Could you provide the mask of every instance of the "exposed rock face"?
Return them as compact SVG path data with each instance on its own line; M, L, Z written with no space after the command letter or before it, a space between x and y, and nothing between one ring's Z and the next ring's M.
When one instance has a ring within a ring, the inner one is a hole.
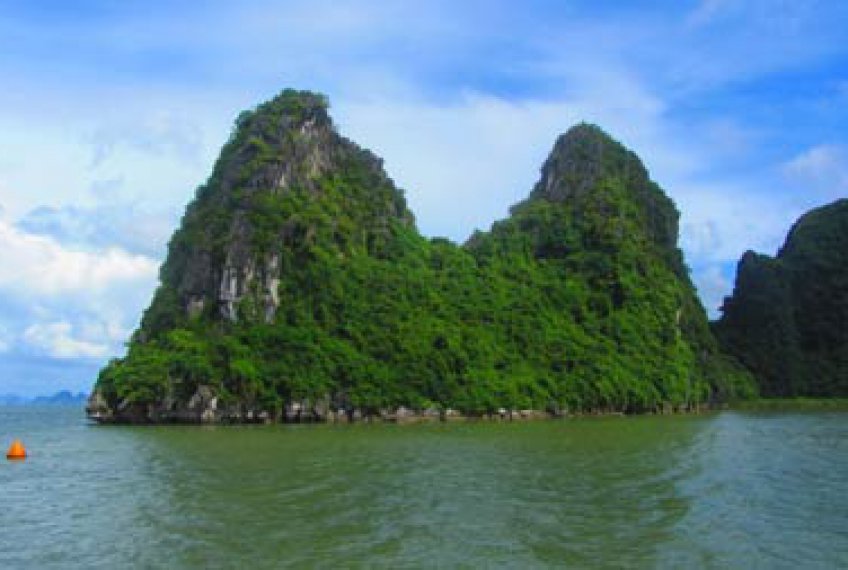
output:
M157 402L141 403L132 402L127 399L121 401L115 407L111 407L100 391L95 391L90 397L86 410L88 417L101 423L129 423L133 424L166 423L208 424L217 423L266 423L277 419L258 406L246 405L242 403L221 405L218 397L212 387L201 385L186 402L170 395Z
M634 202L643 208L648 220L649 231L658 244L670 249L676 249L677 245L679 213L673 203L649 177L648 173L638 156L611 138L598 127L584 123L570 129L558 138L550 155L543 165L541 177L531 193L531 199L543 199L553 202L564 202L577 200L594 190L602 179L616 178L625 182L630 193L634 195Z
M85 410L88 417L98 422L109 423L114 419L114 412L106 399L99 390L95 390L89 397Z
M753 372L765 396L848 396L848 264L848 200L843 199L823 207L812 210L800 218L791 229L783 246L775 258L747 251L739 261L733 295L725 299L722 318L713 327L727 352L734 355Z
M573 197L582 195L594 188L602 172L605 160L611 154L617 153L618 150L605 135L592 125L580 124L559 137L550 156L543 165L541 178L533 189L533 195L553 201L561 202Z
M208 182L198 190L197 199L189 206L180 229L171 240L168 262L162 273L163 288L176 295L187 316L197 316L209 308L215 308L222 317L232 322L239 320L239 303L248 296L256 304L254 317L270 322L279 306L280 260L276 251L287 244L310 239L316 228L299 226L293 220L274 229L273 233L260 235L253 215L264 208L269 196L281 196L294 192L323 193L321 180L356 163L381 185L394 187L382 167L382 161L337 133L327 113L327 102L323 96L306 92L286 91L277 98L259 107L256 111L243 113ZM389 218L411 225L414 221L403 201L390 200L380 205L370 229L379 232Z
M480 415L468 415L453 409L440 410L432 408L414 410L403 406L376 410L345 407L343 403L325 397L314 402L308 399L292 401L286 404L281 414L275 415L259 407L240 404L220 405L214 390L207 386L201 386L186 403L167 397L158 403L139 404L123 401L113 410L101 393L97 391L90 396L86 411L89 418L99 423L150 424L176 423L180 424L261 423L283 422L288 423L328 423L381 422L405 424L411 423L468 420L495 420L510 421L546 419L566 415L538 410L500 410L496 413Z

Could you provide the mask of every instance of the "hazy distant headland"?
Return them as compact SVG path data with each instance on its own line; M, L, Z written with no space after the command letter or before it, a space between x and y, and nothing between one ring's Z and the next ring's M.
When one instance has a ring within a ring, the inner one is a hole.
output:
M89 396L85 393L81 392L75 394L67 390L62 390L52 395L46 396L27 397L11 394L0 395L0 405L46 405L81 406L85 404Z

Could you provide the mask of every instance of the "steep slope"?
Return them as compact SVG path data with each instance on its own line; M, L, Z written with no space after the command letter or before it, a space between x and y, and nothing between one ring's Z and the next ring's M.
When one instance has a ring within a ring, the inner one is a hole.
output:
M733 295L725 299L722 318L715 324L715 332L728 353L733 354L753 372L765 396L848 396L848 260L848 200L843 199L806 213L792 227L783 246L775 258L748 251L739 261Z
M275 99L238 118L232 139L227 143L208 183L198 190L169 246L168 261L162 266L162 285L142 325L142 332L153 332L175 326L167 320L181 314L192 316L207 310L209 316L219 315L230 321L251 317L258 310L266 322L271 321L279 305L279 286L284 253L299 252L304 255L312 246L324 245L340 252L363 250L378 256L392 239L392 225L413 227L413 220L403 197L383 171L381 160L336 134L327 113L327 102L322 96L288 90Z
M530 338L541 333L547 335L536 354L525 354L528 359L544 355L539 365L557 372L565 381L562 390L575 395L580 407L607 407L636 411L652 410L661 405L678 407L708 400L723 400L752 395L750 378L719 351L677 245L679 213L673 203L651 179L638 157L593 125L577 125L558 139L529 198L512 208L510 218L495 224L489 235L477 234L467 244L482 266L507 275L517 267L527 268L522 279L533 276L532 294L542 296L519 337ZM519 308L506 310L512 320L519 320L528 313ZM519 303L527 302L522 292Z
M242 114L207 183L199 189L171 241L159 288L124 358L111 362L100 374L89 408L91 416L104 421L243 421L271 419L298 421L403 413L445 414L449 408L476 415L505 410L591 411L596 410L646 411L693 406L748 390L748 380L719 355L677 247L677 210L648 176L639 159L594 126L580 125L559 139L531 196L488 233L477 233L461 248L443 239L426 240L417 231L402 194L384 172L378 158L335 133L322 95L286 90L252 112Z

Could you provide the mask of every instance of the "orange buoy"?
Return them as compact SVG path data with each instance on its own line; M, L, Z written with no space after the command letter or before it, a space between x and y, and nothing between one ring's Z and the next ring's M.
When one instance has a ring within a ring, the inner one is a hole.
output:
M12 443L6 455L7 459L12 460L25 459L27 456L26 451L23 445L19 440L15 439Z

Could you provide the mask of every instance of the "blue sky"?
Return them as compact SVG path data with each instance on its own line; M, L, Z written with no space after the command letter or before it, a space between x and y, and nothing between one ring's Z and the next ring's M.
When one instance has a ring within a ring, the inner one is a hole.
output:
M0 360L0 393L41 394L63 389L88 390L103 362L120 354L153 290L166 243L194 189L204 181L236 115L288 86L325 91L340 131L384 157L386 170L406 192L423 233L460 240L506 214L508 206L527 195L557 134L580 120L595 122L638 153L681 210L681 242L701 296L711 315L731 288L736 260L747 248L774 254L791 223L805 210L848 195L848 6L843 2L697 0L676 2L351 2L347 1L255 2L0 2Z

